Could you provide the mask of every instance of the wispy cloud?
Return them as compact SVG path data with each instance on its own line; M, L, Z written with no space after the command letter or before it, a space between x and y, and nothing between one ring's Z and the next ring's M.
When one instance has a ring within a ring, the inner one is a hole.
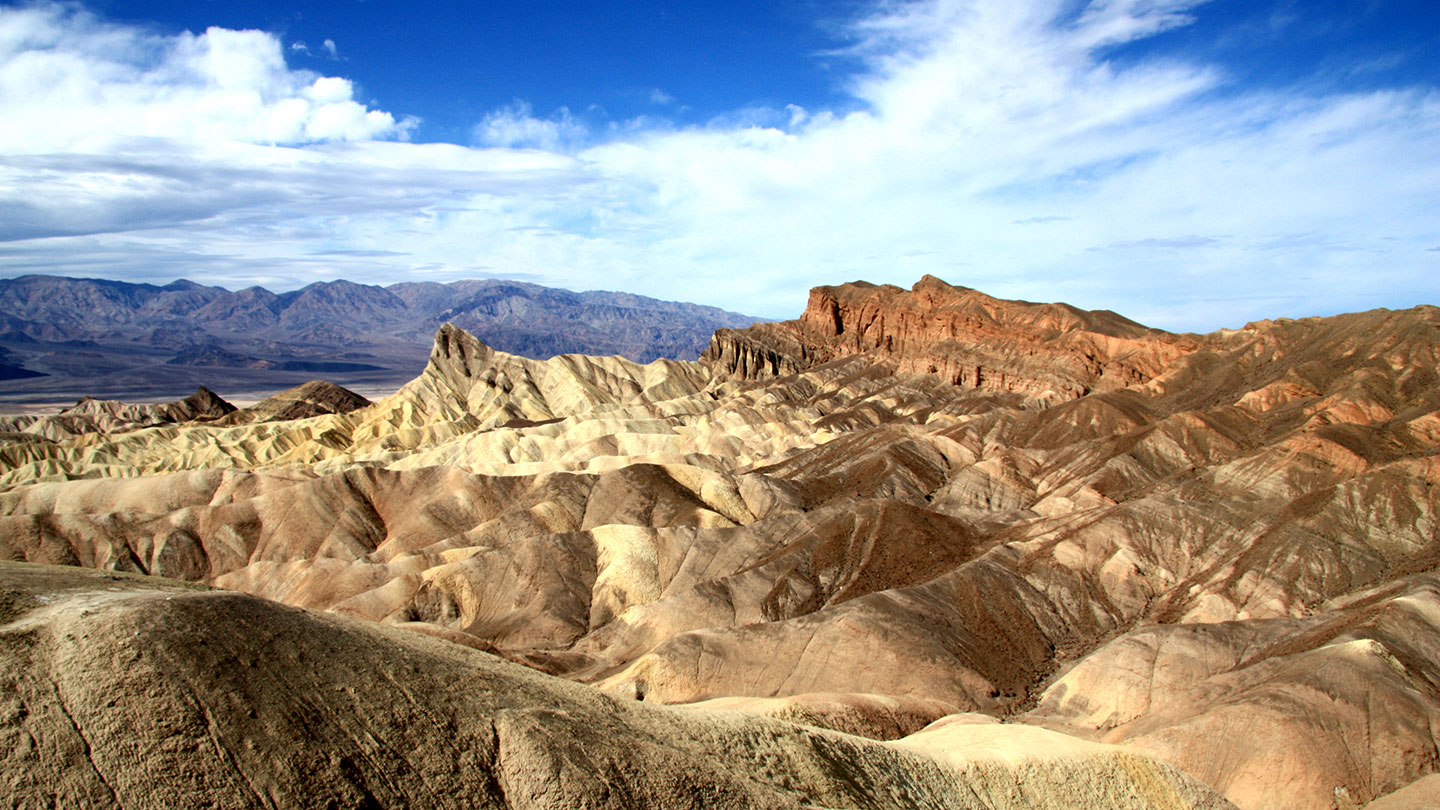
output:
M1120 242L1109 245L1104 249L1163 249L1167 250L1203 248L1217 245L1221 243L1225 237L1194 235L1172 237L1155 237L1125 242Z
M396 257L409 255L402 251L398 251L371 249L364 250L358 249L328 249L311 251L306 255L317 256L338 256L371 258Z
M490 112L475 128L474 135L477 144L491 147L532 148L555 152L571 151L585 144L591 138L588 127L572 115L568 109L562 108L547 118L536 118L529 102L517 101L510 106Z
M0 235L0 268L166 280L181 272L212 283L302 284L324 270L371 282L496 274L579 288L619 288L779 317L795 314L809 286L853 279L908 284L926 272L995 294L1109 308L1164 327L1211 328L1257 318L1433 300L1440 181L1440 95L1430 86L1335 94L1262 92L1231 86L1223 66L1158 57L1120 66L1106 59L1109 49L1185 25L1207 11L1201 2L1154 0L911 0L879 3L852 23L844 56L853 103L845 109L752 108L687 128L658 117L620 122L535 111L524 100L491 112L475 125L472 146L408 143L406 119L356 102L350 82L287 67L282 44L268 33L219 30L167 38L58 6L0 8Z
M337 45L334 40L326 38L322 43L320 50L320 54L316 54L304 41L295 41L290 44L289 49L292 53L314 56L322 55L332 60L337 60L340 58Z

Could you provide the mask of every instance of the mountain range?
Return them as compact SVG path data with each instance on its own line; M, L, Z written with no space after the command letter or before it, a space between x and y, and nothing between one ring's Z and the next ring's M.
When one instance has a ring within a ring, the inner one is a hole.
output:
M161 398L206 385L227 385L239 391L275 391L322 375L339 383L394 387L409 379L423 362L435 330L448 321L482 336L491 345L516 354L541 359L564 353L618 354L642 363L658 358L695 359L716 328L748 326L757 319L713 308L611 292L572 292L518 282L489 279L442 283L408 282L381 287L342 281L318 282L298 290L276 294L259 286L236 291L180 280L161 286L94 279L31 275L0 282L0 397L53 399L74 394Z
M147 425L19 422L0 438L0 575L0 802L16 806L179 807L353 807L1230 808L1252 810L1427 807L1440 800L1440 308L1263 321L1199 336L1153 330L1111 312L999 299L927 276L910 289L861 283L816 288L797 320L718 330L696 362L566 354L541 361L500 351L451 323L437 329L421 373L371 405L323 385L279 401L240 418L202 393ZM83 409L119 418L118 405Z

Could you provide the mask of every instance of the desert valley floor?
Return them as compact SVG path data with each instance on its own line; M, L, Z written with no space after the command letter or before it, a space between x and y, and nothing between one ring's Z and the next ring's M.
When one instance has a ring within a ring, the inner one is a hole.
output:
M719 330L699 362L562 355L541 362L496 351L456 326L443 326L420 376L377 403L317 382L237 411L207 391L163 407L87 401L63 415L9 417L1 425L0 561L0 805L17 807L972 808L1415 808L1440 803L1440 308L1260 322L1204 335L1162 333L1108 312L1001 300L926 276L910 290L857 283L816 289L799 320Z

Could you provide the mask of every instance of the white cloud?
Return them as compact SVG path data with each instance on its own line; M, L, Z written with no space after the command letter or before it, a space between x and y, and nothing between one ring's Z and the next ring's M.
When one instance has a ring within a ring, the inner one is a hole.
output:
M1185 12L1209 0L1095 0L1081 10L1073 29L1076 45L1088 48L1129 41L1158 33L1167 29L1188 24L1193 21L1193 17Z
M1157 61L1122 70L1096 56L1097 48L1183 24L1194 2L1095 3L1067 20L1063 3L917 2L861 21L852 53L865 62L852 87L866 108L844 116L822 113L790 122L668 134L600 146L580 155L607 177L634 183L626 195L665 238L649 245L658 265L705 269L685 276L685 288L718 296L746 281L732 300L786 300L794 312L807 286L854 278L908 284L925 271L997 294L1112 308L1174 328L1211 328L1256 317L1399 305L1434 299L1435 262L1419 248L1434 244L1440 188L1440 99L1433 90L1320 97L1212 93L1226 78L1212 66ZM1215 302L1217 290L1252 303Z
M285 286L336 274L367 281L519 274L562 286L629 290L778 317L794 315L810 286L854 279L909 284L926 272L995 294L1110 308L1161 326L1208 329L1256 318L1434 301L1440 184L1440 94L1430 87L1334 95L1248 91L1228 85L1223 68L1171 59L1118 67L1102 58L1106 48L1188 23L1205 6L1181 0L1100 0L1079 6L1060 0L915 0L880 3L851 29L853 111L746 108L690 129L649 117L592 128L566 110L540 116L523 100L489 114L473 129L474 147L403 142L408 125L356 101L349 81L287 68L281 44L267 33L213 30L164 38L51 6L0 10L0 271L37 269L164 281L180 272L215 283Z
M108 24L66 5L38 5L18 8L0 8L0 95L8 125L0 129L0 152L9 154L70 149L104 151L117 140L136 137L291 144L330 140L402 137L414 122L397 122L390 113L368 110L353 100L348 81L287 69L281 43L268 33L211 28L203 33L162 37L134 28ZM291 50L304 50L304 43L296 43Z
M481 145L495 147L530 148L559 152L572 150L588 140L589 132L586 126L571 115L568 109L562 108L549 118L543 119L535 117L531 105L523 101L517 101L511 105L489 113L474 130L475 140Z

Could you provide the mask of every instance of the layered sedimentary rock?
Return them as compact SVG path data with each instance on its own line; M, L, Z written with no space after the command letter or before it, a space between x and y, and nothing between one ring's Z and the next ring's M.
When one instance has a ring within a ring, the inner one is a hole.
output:
M217 427L249 424L260 422L292 421L325 414L345 414L371 405L369 400L340 386L324 381L312 381L275 394L245 408L238 408L203 386L187 398L170 403L136 404L87 397L56 414L0 416L0 443L69 440L89 434L118 434L150 428L198 422Z
M246 424L260 422L289 421L330 414L346 414L373 404L368 399L339 385L323 381L310 381L270 396L213 422L218 425Z
M1440 311L1432 307L1258 323L1207 335L1167 335L1110 314L995 299L927 277L911 291L860 284L818 289L800 320L717 334L703 363L564 356L538 362L497 351L454 326L440 330L424 372L389 399L353 411L245 424L190 424L0 448L0 558L167 575L411 630L586 684L624 702L693 704L685 711L773 729L791 723L877 738L968 773L981 754L1025 770L1024 784L1107 779L1127 762L1165 762L1244 808L1328 808L1421 794L1440 760L1440 534ZM1024 792L975 806L1109 806Z
M73 406L63 409L57 414L34 416L0 416L0 442L22 440L34 437L52 440L67 439L91 433L119 433L148 427L177 424L200 420L214 420L234 412L237 408L202 385L192 395L177 401L158 404L135 404L84 397Z
M1028 401L1047 405L1098 391L1108 391L1147 381L1168 368L1178 357L1196 348L1193 340L1147 328L1114 313L1085 311L1061 304L1039 304L1001 300L927 276L908 292L896 287L858 283L813 289L805 313L796 321L757 325L744 330L720 329L704 356L732 375L746 379L759 379L795 372L842 357L867 354L899 372L930 374L958 386L989 392L1019 394Z

